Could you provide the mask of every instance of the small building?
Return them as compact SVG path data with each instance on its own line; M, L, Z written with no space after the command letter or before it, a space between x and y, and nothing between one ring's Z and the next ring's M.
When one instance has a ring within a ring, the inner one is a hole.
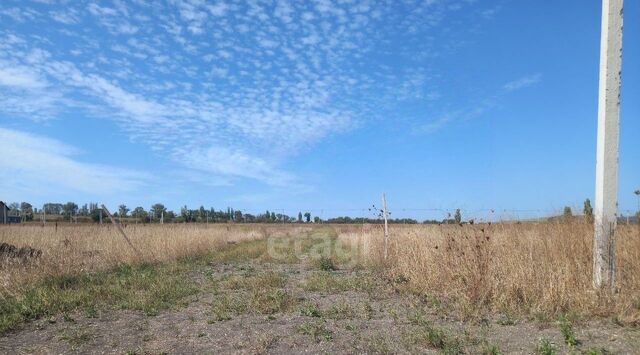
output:
M16 215L11 215L10 213L11 209L2 201L0 201L0 224L20 223L20 217Z

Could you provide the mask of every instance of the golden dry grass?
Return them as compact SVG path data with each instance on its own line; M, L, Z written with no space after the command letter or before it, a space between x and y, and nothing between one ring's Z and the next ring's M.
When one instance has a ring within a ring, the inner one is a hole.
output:
M550 317L569 312L587 316L618 316L622 321L636 323L640 321L640 229L636 226L619 226L617 234L617 293L612 296L607 292L595 292L592 287L592 246L593 230L591 226L580 221L533 223L504 223L489 225L445 225L391 226L389 257L385 264L383 257L383 234L379 226L351 226L337 227L340 240L346 243L356 243L359 247L361 261L381 265L395 280L401 275L409 280L410 287L417 292L441 298L464 316L473 317L487 311Z
M150 225L129 225L124 229L132 243L142 253L142 259L138 258L114 227L109 224L99 225L67 224L56 227L52 224L44 226L34 225L0 226L0 241L20 247L27 246L42 250L42 257L38 260L25 263L8 262L0 259L0 295L8 296L20 294L25 288L50 276L72 274L110 269L125 264L152 263L173 261L184 257L202 255L216 250L230 242L238 242L276 236L301 235L310 228L301 226L265 225L180 224Z
M408 279L410 289L421 294L435 296L465 317L479 316L486 312L506 312L514 314L551 317L567 312L588 316L616 316L625 322L640 323L640 229L636 226L619 226L617 240L618 292L612 296L606 292L597 292L592 289L592 229L588 224L577 221L565 222L556 221L536 223L504 223L489 225L392 225L388 261L382 259L383 234L379 225L333 225L348 252L356 250L359 261L365 265L381 267L393 279ZM295 225L173 225L130 225L125 229L133 243L143 253L140 261L112 225L67 225L42 227L36 225L6 226L0 227L0 241L19 246L30 246L44 251L39 261L25 264L0 264L0 296L19 296L26 288L50 276L104 270L126 264L173 261L183 257L201 255L217 250L228 243L277 236L301 236L314 227Z

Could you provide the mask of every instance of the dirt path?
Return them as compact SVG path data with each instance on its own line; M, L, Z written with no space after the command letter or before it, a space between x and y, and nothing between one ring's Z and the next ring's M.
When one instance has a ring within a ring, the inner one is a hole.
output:
M579 344L571 348L565 344L563 334L555 323L541 324L537 322L507 319L498 316L494 319L463 323L450 318L435 299L424 299L402 291L402 281L390 282L366 270L349 268L327 271L332 265L291 259L287 262L268 260L263 252L255 252L251 258L236 257L266 246L252 246L250 250L240 243L218 258L214 257L203 266L196 267L186 275L201 291L169 309L151 317L137 311L102 309L90 315L80 311L27 323L23 329L0 336L0 353L101 353L131 354L254 353L461 353L474 354L487 353L532 354L545 343L541 339L546 338L557 353L620 354L640 353L640 333L638 329L621 327L605 320L575 323L572 329Z

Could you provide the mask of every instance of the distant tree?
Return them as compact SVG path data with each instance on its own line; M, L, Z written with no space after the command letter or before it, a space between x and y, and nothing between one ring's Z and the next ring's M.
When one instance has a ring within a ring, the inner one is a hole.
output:
M164 205L160 203L155 203L157 204L152 205L150 211L150 216L149 216L152 220L155 219L159 220L161 216L165 211L166 213L166 209Z
M46 214L48 214L52 215L56 214L58 215L62 213L63 209L63 205L59 203L45 203L43 207L44 210Z
M29 221L33 220L33 215L34 211L32 206L31 204L26 202L22 202L20 206L21 213L25 221Z
M181 218L183 222L190 222L190 215L191 217L190 211L186 205L185 206L181 208L180 215Z
M593 209L591 205L590 199L587 198L584 202L584 204L583 213L587 222L591 224L594 220L593 213Z
M88 216L89 214L89 209L87 204L84 204L79 210L79 215L84 216Z
M143 207L136 207L132 212L132 216L135 218L140 220L143 221L146 219L147 215L147 213Z
M123 218L127 217L129 210L126 205L122 204L119 207L118 211L119 217Z
M103 211L99 208L95 208L91 210L90 215L91 218L93 222L98 222L100 221L101 211Z
M305 217L306 223L310 223L311 219L311 214L308 212L307 211L304 215Z
M573 218L572 217L573 215L571 207L567 206L565 206L563 212L563 217L567 219Z
M319 218L321 217L315 216L314 219L314 223L320 223L323 221Z
M73 202L67 202L63 207L63 214L70 220L71 220L71 216L76 215L78 210L78 205Z
M301 212L299 212L298 215L298 222L299 222L301 223L303 219L303 216Z
M275 212L271 212L271 221L276 221L276 219Z
M460 224L462 222L462 218L460 209L456 209L454 216L454 220L456 224Z
M239 222L241 222L243 218L243 215L241 211L237 210L235 211L234 212L234 221Z

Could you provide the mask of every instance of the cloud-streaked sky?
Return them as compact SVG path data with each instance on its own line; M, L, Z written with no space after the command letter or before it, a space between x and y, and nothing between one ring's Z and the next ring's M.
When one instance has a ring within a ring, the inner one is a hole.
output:
M462 208L470 212L490 209L553 210L568 204L578 207L586 196L593 199L600 16L600 2L566 1L559 3L504 0L317 0L313 1L241 0L99 1L5 1L0 6L0 170L4 174L0 200L43 202L72 200L148 206L159 201L174 209L184 205L261 211L269 207L297 215L297 210L321 210L328 215L369 207L384 190L398 213L426 219L430 213L417 210ZM621 209L636 209L633 190L640 187L640 144L636 144L640 125L640 64L640 5L627 1L625 19L620 188Z

